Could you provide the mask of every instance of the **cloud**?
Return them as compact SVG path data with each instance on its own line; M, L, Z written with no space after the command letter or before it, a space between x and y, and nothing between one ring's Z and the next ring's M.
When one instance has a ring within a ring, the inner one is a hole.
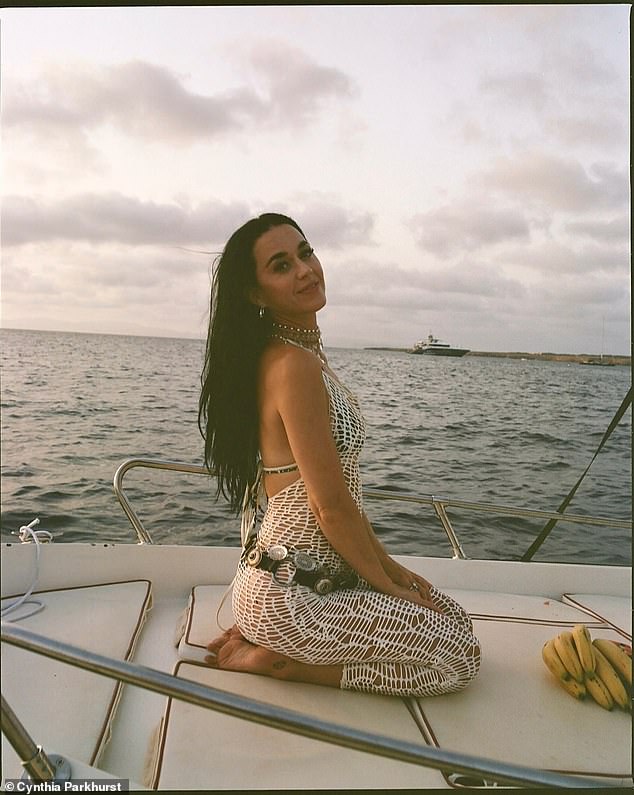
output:
M612 163L596 163L587 170L574 158L553 155L538 151L530 151L514 157L503 156L496 158L491 166L473 177L473 185L501 194L518 202L529 202L547 207L553 211L582 212L627 207L629 199L629 186L626 171L619 171Z
M465 261L450 267L436 269L427 271L422 274L425 288L435 293L441 292L452 294L460 294L471 297L478 296L484 298L521 298L525 291L521 283L515 279L507 277L501 269L470 261Z
M285 126L290 122L294 124L305 124L314 118L321 102L334 98L350 99L355 93L354 84L346 74L338 69L319 65L310 59L299 49L292 47L280 40L257 42L250 50L250 67L259 78L258 82L263 86L265 98L263 104L267 121Z
M235 128L245 107L252 113L257 113L257 102L240 91L227 96L205 96L189 92L179 77L168 69L137 60L110 66L96 66L88 64L58 65L52 66L32 83L19 86L6 98L4 124L53 128L88 129L109 123L131 134L149 138L170 139L213 135Z
M519 211L510 209L487 208L475 201L462 200L456 203L415 215L408 223L420 247L439 256L446 256L465 251L471 251L511 240L521 240L528 241L530 234L528 222Z
M478 11L475 24L482 40L499 42L499 57L489 57L479 78L477 68L472 75L476 80L478 111L485 111L487 124L493 134L513 140L562 142L568 147L595 147L601 151L621 151L628 137L629 105L628 63L624 59L628 49L616 43L626 37L615 36L613 27L608 34L609 18L598 20L595 9L589 8L587 15L581 7L532 7L529 14L522 6L491 8ZM505 50L506 43L512 43L512 49ZM611 40L611 46L602 46Z
M368 245L373 243L372 236L374 229L374 215L368 212L353 213L339 206L333 202L308 200L301 211L302 220L300 224L305 232L316 245L334 249L340 249L350 245Z
M569 273L562 276L553 274L554 278L544 280L530 290L532 304L546 313L553 311L579 320L579 307L585 307L585 311L603 308L610 312L610 320L628 319L629 311L629 291L626 277L618 278L597 273L579 278L577 274ZM560 301L563 293L566 297L566 302ZM586 318L581 318L582 323Z
M600 52L585 37L574 35L560 37L550 42L550 46L544 47L542 54L542 66L545 73L557 76L558 80L565 85L572 85L580 87L584 92L596 89L612 89L616 83L622 83L622 77L604 53Z
M15 195L5 197L2 210L3 238L4 245L16 245L45 240L81 240L96 243L114 242L141 245L165 243L178 244L208 244L214 241L223 241L230 232L249 217L248 206L240 203L228 204L209 200L192 207L176 204L161 204L115 193L102 194L80 194L55 202Z
M381 306L402 309L438 309L439 304L464 309L473 310L477 302L485 303L491 300L520 299L524 294L524 287L516 280L507 276L500 270L478 262L460 263L447 267L413 270L395 264L387 265L368 260L355 262L342 262L326 271L326 281L329 301L335 304L353 306Z
M532 107L537 112L542 111L550 99L549 85L541 74L526 72L517 72L509 75L487 75L480 80L479 88L483 93L488 94L497 99L506 107L510 104L519 104Z
M260 92L246 85L214 94L195 93L187 88L184 77L165 67L138 60L107 66L94 66L86 63L51 67L29 83L23 83L5 95L3 113L5 125L44 131L77 130L87 131L108 124L130 135L147 140L186 143L250 129L261 124L285 127L305 124L315 117L324 102L331 99L349 99L354 93L353 83L342 71L317 64L301 51L282 42L262 42L251 49L249 65L261 87Z
M28 296L29 303L40 296L49 300L63 292L58 285L53 269L49 267L44 270L38 267L31 258L13 258L9 252L4 251L1 276L2 292L5 296L10 293L23 297ZM7 304L3 301L3 314L6 314ZM42 303L38 301L38 307Z
M221 249L231 233L250 218L270 208L263 208L253 211L247 204L239 202L228 203L208 199L192 206L187 203L158 203L116 193L81 194L54 201L11 195L4 198L2 210L3 244L8 247L47 241L80 241L93 244L125 244L131 246L152 246L161 245L214 247ZM305 233L321 248L340 249L350 245L371 243L375 218L368 212L355 213L338 206L334 201L304 197L294 203L292 212L284 207L276 208L281 212L297 216L299 223L306 226Z
M212 257L165 247L131 247L117 244L95 246L81 242L68 243L62 241L31 244L11 250L3 260L2 285L4 300L3 321L9 325L24 326L25 320L35 328L79 328L86 327L104 331L117 329L133 333L150 332L163 335L179 328L187 335L204 330L209 292L209 276Z
M552 136L569 146L575 146L587 144L596 145L605 148L606 144L613 146L621 145L626 142L628 134L625 117L620 117L611 109L606 109L600 116L568 115L569 116L559 115L544 119L544 130L548 137Z
M548 240L529 247L519 247L512 251L505 252L505 259L510 265L520 266L558 278L563 274L573 274L579 279L585 278L588 274L599 272L616 274L617 272L628 273L629 253L626 246L593 243L576 247L573 243L554 240Z
M591 238L597 241L603 241L607 243L622 243L627 244L630 239L630 219L626 216L622 216L611 220L598 220L576 221L565 224L565 231L571 235L580 237Z

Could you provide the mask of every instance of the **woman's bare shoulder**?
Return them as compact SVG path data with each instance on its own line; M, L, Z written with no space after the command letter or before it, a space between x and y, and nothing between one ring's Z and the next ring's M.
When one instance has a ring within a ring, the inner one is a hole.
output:
M300 348L296 346L282 343L271 343L263 352L260 363L260 375L261 381L264 385L287 386L298 388L305 386L314 386L318 381L322 382L322 364L318 357L309 351Z

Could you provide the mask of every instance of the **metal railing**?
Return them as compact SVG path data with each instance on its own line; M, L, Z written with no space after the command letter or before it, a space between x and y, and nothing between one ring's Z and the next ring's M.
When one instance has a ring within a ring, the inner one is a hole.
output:
M55 775L55 769L51 761L41 747L36 745L3 696L2 695L0 712L2 733L7 737L20 759L24 768L31 778L41 781L54 779Z
M135 511L123 489L123 478L130 469L139 467L211 476L209 470L203 466L179 462L172 462L153 459L136 458L127 460L118 467L114 475L113 486L115 494L123 510L136 532L139 543L153 544L152 538Z
M407 502L432 508L446 534L452 549L454 559L465 559L466 557L455 531L447 514L447 509L451 508L498 514L522 518L561 521L632 530L632 521L530 509L434 497L421 497L383 490L364 490L363 494L364 498ZM123 478L130 469L139 467L211 476L207 467L187 463L145 458L134 458L126 461L116 470L113 482L113 488L122 508L136 532L139 543L153 544L153 540L132 506L123 488Z
M456 775L475 776L487 783L492 782L514 786L573 788L594 788L606 786L606 781L556 773L445 750L359 730L308 716L298 712L192 682L146 666L115 659L40 635L20 627L2 623L0 639L19 648L176 699L228 715L317 740L399 761ZM1 727L10 742L15 743L14 731L24 733L22 725L12 726L10 718L13 714L10 709ZM28 754L36 747L30 738L22 736L16 744ZM49 780L50 770L44 765L37 770L38 780Z

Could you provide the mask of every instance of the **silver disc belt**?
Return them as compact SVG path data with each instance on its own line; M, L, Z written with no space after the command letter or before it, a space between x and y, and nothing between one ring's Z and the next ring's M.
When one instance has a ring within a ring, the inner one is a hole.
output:
M309 587L319 595L325 595L335 590L355 587L358 583L358 577L354 572L346 573L334 573L322 566L306 552L287 547L281 544L272 545L265 551L256 545L256 539L254 536L244 549L242 556L247 565L270 572L277 583L283 587L287 587L295 583ZM282 564L291 564L294 568L294 574L290 581L283 581L277 578L277 571Z

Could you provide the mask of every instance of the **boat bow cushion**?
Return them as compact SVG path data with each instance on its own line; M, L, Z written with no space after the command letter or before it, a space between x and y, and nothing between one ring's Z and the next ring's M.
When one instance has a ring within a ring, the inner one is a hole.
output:
M586 612L595 618L601 620L622 634L631 641L632 637L632 600L628 597L597 594L577 593L563 595L564 601Z
M110 735L110 728L121 693L122 685L114 680L8 644L2 644L2 694L37 745L42 745L45 750L67 755L87 764L96 765ZM31 597L45 606L42 610L19 621L19 626L46 637L120 660L130 659L151 603L151 583L146 580L131 581L37 592ZM3 772L8 777L20 777L22 770L17 756L3 735L2 742ZM21 608L15 615L25 615L26 610ZM4 607L12 598L1 600Z
M556 626L550 622L504 621L494 617L474 620L474 628L482 646L482 662L479 676L467 689L454 694L418 700L425 726L435 745L441 748L553 771L599 777L608 783L619 784L631 774L631 716L620 710L606 711L590 699L582 702L574 699L563 690L542 662L541 653L542 645L561 631L571 629L568 622ZM618 638L613 630L604 626L591 629L593 637Z
M178 655L183 660L202 662L207 654L206 645L234 623L231 607L231 595L226 586L222 585L201 585L193 588L189 600L188 605L180 620L176 630L175 643L178 647Z
M181 790L199 789L202 780L209 789L247 791L262 788L264 782L271 791L297 789L298 785L312 790L333 789L344 791L359 789L438 788L443 782L440 772L414 765L381 758L305 737L170 699L163 720L153 784L154 789ZM377 734L391 736L410 743L423 744L424 740L404 701L396 697L372 695L292 682L282 682L267 677L216 670L197 664L178 662L175 673L178 677L305 714L314 718Z
M602 620L592 620L582 614L577 607L542 595L532 595L448 588L444 591L452 597L474 618L485 617L489 619L495 618L501 621L536 621L555 624L566 623L576 624L583 621L590 626L602 624Z
M624 713L603 711L597 704L576 702L559 687L540 659L543 643L564 629L569 630L577 623L586 623L595 637L617 637L604 614L591 615L570 601L544 596L445 588L471 615L482 646L481 674L464 692L418 700L420 711L415 713L422 736L441 748L541 768L609 777L613 783L629 774L629 717ZM189 747L193 737L206 737L205 746L218 749L209 763L214 788L230 787L232 765L244 764L243 752L233 748L246 736L250 747L264 750L248 760L241 787L257 786L259 768L266 763L266 748L281 741L279 731L263 729L174 701L166 713L159 757L160 775L154 780L162 789L177 785L187 789L188 764L199 765L205 749ZM343 710L361 703L369 705L363 728L389 734L392 717L382 724L372 706L374 698L379 712L398 700L356 693L344 693L204 668L199 665L181 664L177 675L239 693L300 710L313 697L322 717L337 720ZM225 590L223 586L198 586L193 590L177 636L181 660L203 661L207 642L221 631L215 618ZM308 769L317 769L319 759L327 778L311 778L311 787L327 787L334 766L305 740L288 735L289 757L301 759ZM360 774L355 787L376 788L379 780ZM579 732L569 733L568 726L586 722L582 748L577 742ZM228 602L224 603L220 623L226 627L233 624ZM297 781L280 771L277 784L282 789L287 781ZM356 770L349 758L344 755L337 764ZM348 779L347 769L333 786L344 787ZM192 722L199 728L194 732L185 730Z

